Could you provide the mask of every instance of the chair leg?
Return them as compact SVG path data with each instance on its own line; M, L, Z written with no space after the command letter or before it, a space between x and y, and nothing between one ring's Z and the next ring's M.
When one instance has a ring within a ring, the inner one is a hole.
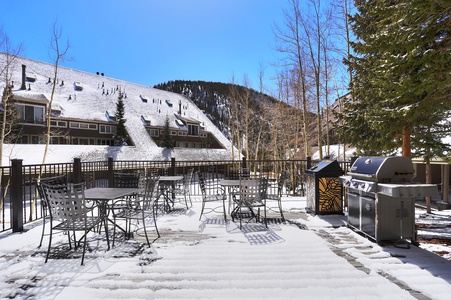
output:
M281 199L278 200L279 209L281 216L283 222L285 222L285 220L282 207Z
M202 206L200 214L199 220L201 220L201 216L202 217L205 206L205 201L203 201L202 204Z
M187 200L186 191L184 194L185 204L188 211L189 208Z
M40 248L42 246L43 238L45 234L45 230L46 218L47 217L43 216L43 225L41 237L40 242L38 248Z
M161 237L160 236L160 234L157 226L156 217L156 209L154 205L153 218L155 227L157 235L157 238Z
M108 231L108 223L107 225L108 220L106 219L104 219L104 225L106 238L107 240L108 250L110 250L109 232ZM99 225L99 230L101 227L101 225Z
M52 237L53 235L52 224L48 225L50 226L50 232L49 241L47 253L45 261L46 264L48 260L51 247Z
M227 224L226 210L225 199L223 199L223 211L225 223Z
M143 228L147 243L148 247L150 247L150 244L147 231L144 216L143 218Z
M114 221L113 230L113 237L112 246L113 248L115 244L116 230L116 219L117 218L113 217L113 223Z
M192 207L193 206L191 198L190 192L188 192L188 195L190 203L190 207Z
M88 231L85 231L84 240L83 250L81 264L83 267L84 263L84 259L86 248L87 239L87 235Z

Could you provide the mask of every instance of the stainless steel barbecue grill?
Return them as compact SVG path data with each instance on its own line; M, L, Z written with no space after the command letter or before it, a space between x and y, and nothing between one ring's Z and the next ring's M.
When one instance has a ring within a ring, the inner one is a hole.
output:
M437 185L413 183L414 168L411 159L407 157L360 157L355 161L347 175L339 177L340 181L347 190L346 194L348 199L348 225L370 237L378 242L384 240L402 240L408 238L415 242L415 199L428 196L435 196L438 192Z

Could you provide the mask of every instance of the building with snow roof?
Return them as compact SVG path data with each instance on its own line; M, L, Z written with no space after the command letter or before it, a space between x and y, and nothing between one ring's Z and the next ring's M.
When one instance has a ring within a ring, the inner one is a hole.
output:
M46 128L45 123L47 109L51 101L51 152L54 156L45 162L66 162L76 157L80 157L84 160L98 160L113 156L120 160L165 160L173 157L179 160L227 160L232 158L231 143L199 108L186 96L99 75L62 67L58 67L58 75L52 100L54 65L23 58L17 57L9 68L10 83L19 118L19 125L21 129L21 136L16 145L4 145L4 164L13 158L24 159L24 163L39 163L43 160L40 150L43 146ZM115 110L120 92L123 96L125 125L129 138L126 146L114 146L114 136L116 127ZM160 146L166 119L169 120L171 134L177 146L171 151ZM0 52L0 66L6 66L6 55ZM28 147L35 155L22 157ZM5 78L1 78L0 87L2 91L6 85Z

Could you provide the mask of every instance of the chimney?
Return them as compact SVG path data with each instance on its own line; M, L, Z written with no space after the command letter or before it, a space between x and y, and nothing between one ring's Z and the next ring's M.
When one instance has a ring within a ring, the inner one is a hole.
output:
M179 100L179 109L178 114L181 115L181 100Z
M20 89L22 90L26 90L26 84L25 86L26 76L26 65L23 64L22 67L22 84Z

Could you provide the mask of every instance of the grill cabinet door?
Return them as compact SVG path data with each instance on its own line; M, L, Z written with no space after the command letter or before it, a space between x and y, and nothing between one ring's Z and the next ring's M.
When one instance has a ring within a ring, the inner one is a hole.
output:
M348 194L347 192L348 200L348 225L352 226L359 230L360 230L360 204L359 195L357 189L355 193L353 189L348 189Z
M361 198L361 230L368 235L374 238L375 238L376 230L376 203L375 198L363 196Z

